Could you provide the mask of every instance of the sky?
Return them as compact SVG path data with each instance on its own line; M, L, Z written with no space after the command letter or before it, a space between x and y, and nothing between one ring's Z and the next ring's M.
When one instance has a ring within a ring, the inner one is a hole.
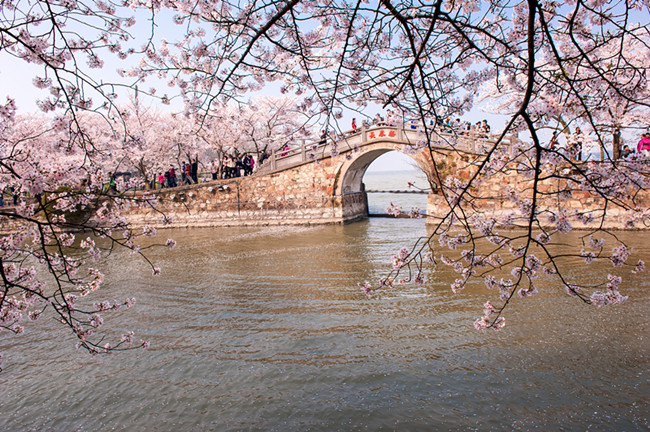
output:
M16 101L18 111L22 113L30 112L34 112L38 110L35 102L38 97L43 97L46 93L38 90L32 83L32 79L40 72L40 68L32 64L28 64L5 53L0 53L0 84L0 103L4 104L9 96Z
M403 171L417 171L417 168L414 166L415 162L412 158L398 151L392 151L379 156L369 167L367 172L380 172Z

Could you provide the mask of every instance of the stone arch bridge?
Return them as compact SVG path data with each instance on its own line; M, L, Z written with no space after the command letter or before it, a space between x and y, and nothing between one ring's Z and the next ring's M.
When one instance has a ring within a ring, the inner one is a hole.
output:
M172 218L174 227L188 227L348 223L368 217L367 198L362 179L366 170L375 159L385 153L396 150L408 153L427 175L431 186L427 215L433 214L438 187L444 176L455 172L467 162L480 156L482 148L495 142L493 138L436 133L433 148L436 154L437 175L433 174L431 158L428 148L420 143L425 135L420 127L404 128L380 124L371 128L329 137L321 141L309 142L305 140L288 149L276 151L252 176L214 181L156 191L159 203L155 209L135 206L123 214L135 226L149 225L161 227L163 214Z

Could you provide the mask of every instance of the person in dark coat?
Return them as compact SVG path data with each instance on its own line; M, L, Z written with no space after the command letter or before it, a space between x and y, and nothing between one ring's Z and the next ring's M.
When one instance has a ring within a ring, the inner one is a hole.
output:
M191 177L193 181L193 183L198 183L198 155L196 155L194 161L191 162L191 168L190 173L191 171Z

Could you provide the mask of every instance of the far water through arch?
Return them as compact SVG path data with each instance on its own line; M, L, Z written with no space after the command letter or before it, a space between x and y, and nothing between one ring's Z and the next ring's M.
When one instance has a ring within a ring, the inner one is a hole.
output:
M426 176L413 159L399 151L391 151L377 158L368 168L363 177L363 182L367 191L369 216L388 216L387 210L392 203L399 207L407 215L413 208L417 208L421 214L425 214L427 203L427 195L430 189ZM413 193L397 193L393 191L407 191ZM427 193L414 193L421 190ZM387 191L379 193L372 191Z

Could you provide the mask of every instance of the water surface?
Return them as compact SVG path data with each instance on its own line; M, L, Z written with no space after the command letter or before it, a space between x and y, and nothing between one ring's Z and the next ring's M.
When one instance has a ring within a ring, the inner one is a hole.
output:
M600 308L587 306L553 288L544 289L537 298L514 302L506 314L508 324L503 332L478 333L471 323L481 315L484 301L495 296L478 283L455 296L448 285L457 276L440 266L424 287L399 287L367 300L356 283L376 279L388 270L391 255L427 230L420 219L375 219L345 226L204 229L161 232L161 241L172 235L179 243L175 251L153 251L149 256L163 268L163 276L154 279L144 264L120 250L103 263L109 283L99 294L108 299L137 296L137 306L105 321L119 332L128 328L150 341L151 349L92 358L75 350L72 336L50 321L38 322L38 329L17 337L0 336L0 350L5 356L0 381L0 431L84 431L88 430L163 431L193 430L327 431L530 430L648 430L649 393L648 378L649 284L646 274L630 275L623 290L631 299L620 307ZM623 233L641 256L648 256L647 234ZM576 276L585 274L585 266L578 260L569 267ZM608 273L612 266L589 268L590 272Z

